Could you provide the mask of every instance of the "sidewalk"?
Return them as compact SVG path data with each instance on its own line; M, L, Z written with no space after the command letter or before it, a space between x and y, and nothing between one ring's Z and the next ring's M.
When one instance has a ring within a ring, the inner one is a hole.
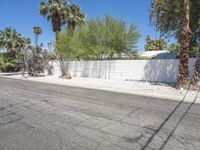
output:
M96 89L108 91L123 93L140 95L154 97L166 99L177 100L179 101L182 100L186 93L186 90L182 91L180 91L176 89L172 86L167 84L161 83L152 83L141 81L129 81L109 80L104 79L86 78L78 78L74 77L70 80L62 79L56 76L35 77L22 78L21 74L8 73L8 74L4 73L0 73L0 77L12 78L16 79L34 81L38 82L42 82L51 84L55 84L68 86L79 87L83 88ZM190 102L192 102L197 93L197 91L189 91L185 100L185 101ZM200 93L198 97L199 99L200 97Z

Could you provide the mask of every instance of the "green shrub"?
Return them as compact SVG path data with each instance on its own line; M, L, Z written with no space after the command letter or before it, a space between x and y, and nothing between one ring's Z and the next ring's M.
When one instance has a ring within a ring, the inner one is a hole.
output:
M10 54L8 53L3 53L5 54L1 54L0 59L0 71L5 72L14 72L19 71L19 65L16 61L14 57Z

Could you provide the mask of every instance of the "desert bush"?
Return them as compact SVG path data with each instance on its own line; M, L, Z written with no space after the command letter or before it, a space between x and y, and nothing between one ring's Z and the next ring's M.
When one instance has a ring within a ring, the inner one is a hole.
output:
M50 60L51 56L49 56L47 51L43 49L39 46L33 47L29 45L28 46L21 48L18 51L18 60L21 65L21 69L23 76L25 72L29 72L27 73L31 76L37 76L41 73L44 73L45 70L47 70L49 75L52 74L52 69L53 69L51 65L49 65L49 58Z

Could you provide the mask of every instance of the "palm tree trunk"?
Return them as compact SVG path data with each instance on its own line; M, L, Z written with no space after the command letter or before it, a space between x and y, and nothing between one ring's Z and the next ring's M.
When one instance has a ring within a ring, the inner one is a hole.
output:
M68 24L67 31L69 35L73 36L75 28L75 24L70 22Z
M59 32L57 32L59 31L55 32L56 42L57 43L59 39Z
M70 36L72 32L72 28L70 24L68 24L67 31L67 32Z
M61 18L59 14L58 13L54 13L52 16L52 24L53 32L55 32L56 40L57 43L59 39L59 33L61 30Z
M39 35L35 34L35 46L39 45L38 44L38 36Z
M180 56L179 71L176 87L179 88L183 88L185 89L189 87L189 68L188 64L189 58L189 53L191 38L191 33L189 25L190 23L190 0L184 0L183 7L182 23L181 40Z

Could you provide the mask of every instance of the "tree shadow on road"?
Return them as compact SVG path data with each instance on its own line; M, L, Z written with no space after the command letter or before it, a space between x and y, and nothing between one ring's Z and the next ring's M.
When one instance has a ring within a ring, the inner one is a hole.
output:
M189 89L188 89L183 98L172 111L156 130L152 135L141 149L141 150L145 150L150 144L154 139L157 134L161 131L164 126L169 120L172 116L177 110L181 105L182 104L183 104L189 91ZM175 131L177 129L181 122L187 114L191 108L195 103L197 99L200 89L199 89L193 101L189 106L184 113L180 118L175 126L171 131L162 144L159 149L159 150L163 150L164 146L165 147L169 140L171 138Z

